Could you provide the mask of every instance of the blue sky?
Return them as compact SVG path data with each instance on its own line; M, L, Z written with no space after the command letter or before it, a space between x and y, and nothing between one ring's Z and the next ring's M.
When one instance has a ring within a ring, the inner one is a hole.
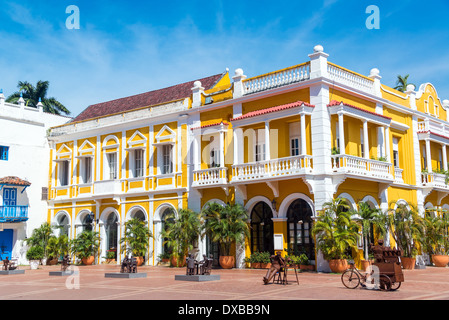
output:
M58 98L75 116L89 105L160 88L222 72L228 67L232 76L235 68L242 68L248 77L308 61L308 55L316 44L321 44L332 62L366 75L374 67L380 69L383 83L394 87L397 75L410 74L409 81L418 86L428 81L435 85L441 99L449 99L449 28L448 24L449 0L405 1L369 0L265 1L222 0L200 1L84 1L78 0L24 1L2 1L0 16L0 87L7 96L17 90L17 81L36 83L39 79L51 81L49 95ZM66 29L66 7L70 5L77 5L80 11L80 29ZM365 12L368 5L376 5L380 10L380 29L368 29L365 23L369 15Z

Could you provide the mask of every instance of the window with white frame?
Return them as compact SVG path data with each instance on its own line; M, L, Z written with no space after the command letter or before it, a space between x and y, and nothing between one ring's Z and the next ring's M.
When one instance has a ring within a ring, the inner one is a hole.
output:
M398 145L399 143L398 138L394 137L393 138L393 161L394 167L399 168L399 149Z
M298 122L292 122L294 123L289 123L289 127L290 145L290 155L292 156L296 156L300 154L300 143L301 139L300 134L300 123Z
M140 177L144 176L144 150L142 149L137 149L133 151L134 157L134 177Z
M115 152L108 152L110 153L106 153L107 166L106 167L106 179L112 180L117 179L117 153Z
M82 157L80 161L81 166L80 167L82 183L91 183L92 181L92 157Z
M59 174L59 182L60 186L67 186L69 183L69 173L70 161L66 160L62 160L64 161L60 161L58 166Z
M162 162L161 173L164 174L169 174L173 173L173 145L169 144L164 144L166 145L162 145Z
M264 161L266 158L265 136L265 130L261 129L257 130L256 131L256 142L254 148L255 161L257 162L260 161Z

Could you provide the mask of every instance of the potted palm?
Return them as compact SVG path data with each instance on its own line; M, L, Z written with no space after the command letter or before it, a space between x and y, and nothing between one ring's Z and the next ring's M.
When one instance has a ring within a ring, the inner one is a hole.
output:
M98 232L88 230L84 230L83 232L78 235L76 239L73 240L72 249L73 252L77 258L81 259L84 265L92 265L95 259L95 255L98 254L100 246L100 237Z
M432 261L436 267L446 267L449 262L449 258L448 254L449 244L448 232L449 222L447 214L443 213L442 214L438 214L434 212L427 212L424 219L425 229L425 235L424 239L423 244L424 249L431 255Z
M47 261L47 265L55 265L57 264L60 253L60 249L58 241L58 238L55 236L51 236L48 241L47 248L48 257Z
M51 223L46 222L41 224L38 228L34 229L31 236L25 240L26 244L30 245L31 247L36 246L40 246L43 250L43 258L42 256L41 261L44 265L45 264L48 256L48 250L47 248L49 239L52 237L52 234L55 227L50 224Z
M423 243L424 229L424 223L415 206L401 203L396 203L395 209L389 209L390 213L388 217L389 228L396 243L398 248L402 251L401 261L403 269L414 269L417 253L418 255L418 246Z
M161 237L166 240L164 242L171 251L171 255L170 260L171 266L178 266L176 267L184 266L185 262L185 258L191 250L193 250L197 243L201 235L201 228L202 222L200 214L190 209L179 209L177 219L174 212L171 213L171 217L166 218L166 228L161 233Z
M144 257L149 249L149 239L153 236L151 232L145 222L139 219L134 218L125 222L125 229L124 236L120 239L121 247L121 253L125 252L130 253L135 257L136 257L138 266L143 265Z
M245 238L249 238L248 214L245 208L239 204L227 204L226 206L222 206L216 203L211 203L203 210L202 214L205 220L204 227L205 232L212 241L219 243L220 253L219 263L222 268L229 269L235 265L235 257L231 255L231 246L234 245L244 244Z
M41 260L44 256L44 251L42 247L40 246L32 246L27 250L26 257L30 263L30 268L34 270L35 269L37 269Z
M321 251L324 258L329 262L329 266L332 272L340 273L348 268L347 259L350 255L351 250L357 250L358 226L352 219L352 214L349 210L349 207L345 199L338 198L324 204L323 210L319 215L312 229L313 236L316 237L317 249Z

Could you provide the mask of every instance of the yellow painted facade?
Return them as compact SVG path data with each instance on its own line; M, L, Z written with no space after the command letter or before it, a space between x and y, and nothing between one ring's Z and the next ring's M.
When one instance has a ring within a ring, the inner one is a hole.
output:
M154 235L146 263L157 264L163 245L159 236L163 223L163 211L167 208L191 208L198 211L211 201L222 203L240 203L248 210L252 237L246 240L244 257L255 250L275 252L273 234L283 235L283 249L305 250L318 267L318 260L310 233L313 222L326 201L339 197L345 197L355 211L360 201L366 201L385 212L397 200L417 205L421 210L428 207L449 208L449 187L444 182L443 171L447 169L447 145L449 141L449 124L446 120L446 106L430 83L403 94L381 83L376 73L364 76L329 62L321 50L310 55L310 62L248 79L240 70L231 78L227 72L208 90L191 91L183 109L163 112L144 121L138 117L125 123L116 122L111 114L111 125L82 130L68 123L69 133L54 136L49 177L50 197L49 221L57 223L60 215L68 215L72 237L83 227L82 216L93 211L95 216L94 227L105 237L108 214L115 213L120 224L119 234L124 221L141 210ZM198 250L203 253L211 248L210 244L201 243ZM361 247L355 258L359 262L363 255ZM86 170L90 170L90 180L86 182ZM349 84L345 74L355 79ZM151 109L163 108L159 104Z

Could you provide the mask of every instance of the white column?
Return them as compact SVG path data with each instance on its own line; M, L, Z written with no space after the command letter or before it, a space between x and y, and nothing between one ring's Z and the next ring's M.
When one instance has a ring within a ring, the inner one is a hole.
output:
M232 77L233 81L233 99L241 97L245 94L245 89L243 84L243 80L247 78L242 69L240 68L239 68L235 70L235 75ZM234 117L236 116L234 113Z
M367 120L364 120L363 123L363 129L364 147L364 157L365 159L369 159L369 147L368 130L368 124Z
M426 144L426 153L427 169L428 173L432 173L432 161L431 157L430 140L428 139L425 140Z
M388 126L386 126L385 129L385 135L384 133L385 139L385 156L388 162L391 162L390 147L390 131Z
M239 164L238 158L239 160L238 153L238 144L239 146L238 138L237 129L233 129L233 164L235 165Z
M192 108L200 107L202 102L201 101L202 94L204 93L204 87L202 87L202 85L200 81L195 81L194 83L194 87L190 90L192 90Z
M446 171L447 171L448 168L447 163L447 159L446 144L443 144L442 146L442 150L443 166L443 170Z
M301 155L305 155L307 154L306 137L306 130L305 115L303 112L301 115L300 127L301 133Z
M345 148L344 129L344 123L343 114L344 113L340 112L338 114L339 133L339 139L340 143L339 147L340 151L340 154L345 154Z
M270 160L270 130L269 121L266 121L265 124L265 160Z
M224 167L225 166L224 161L224 131L222 130L220 130L219 137L219 157L220 167Z
M315 51L311 54L309 54L310 62L310 79L327 76L327 59L329 55L325 53L323 47L320 45L316 45L313 50Z
M200 159L199 157L201 153L200 148L201 150L200 145L201 142L200 137L202 136L198 135L194 135L193 140L193 169L195 170L199 170L200 168Z

